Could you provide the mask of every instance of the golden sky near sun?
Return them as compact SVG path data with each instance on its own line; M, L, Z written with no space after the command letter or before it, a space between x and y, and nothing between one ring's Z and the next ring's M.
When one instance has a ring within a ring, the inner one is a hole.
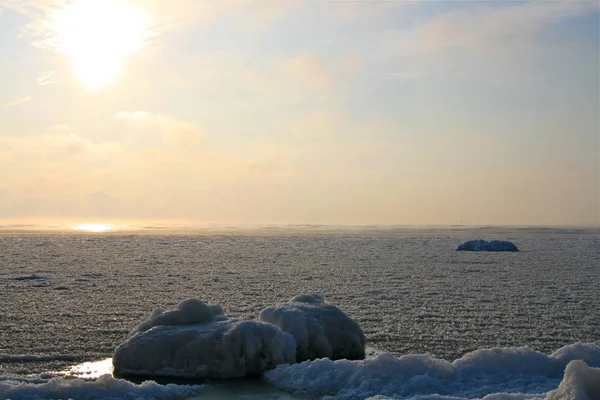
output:
M600 225L600 110L599 4L587 1L457 2L358 2L135 0L0 0L0 221L66 221L88 230L100 230L129 221L247 224L433 224Z

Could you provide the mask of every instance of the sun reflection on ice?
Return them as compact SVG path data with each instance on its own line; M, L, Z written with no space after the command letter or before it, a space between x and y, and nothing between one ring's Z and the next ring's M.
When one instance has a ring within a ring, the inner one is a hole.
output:
M115 226L111 224L103 224L89 223L86 223L82 224L78 224L74 226L73 227L74 230L98 233L104 232L115 229Z
M98 378L103 375L108 374L112 374L113 371L112 358L108 358L103 360L94 362L87 362L73 366L67 371L65 371L61 374L86 379L94 379Z

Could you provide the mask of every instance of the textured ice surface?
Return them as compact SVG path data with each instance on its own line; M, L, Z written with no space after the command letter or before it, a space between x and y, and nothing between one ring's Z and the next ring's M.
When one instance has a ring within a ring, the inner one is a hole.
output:
M266 379L280 388L294 392L316 396L332 396L339 399L362 399L377 395L399 398L414 398L420 395L445 396L463 398L479 398L490 394L507 393L545 397L545 393L557 387L568 363L563 382L554 396L564 396L554 398L567 399L566 394L575 392L598 393L597 371L588 369L587 362L593 365L600 365L600 347L593 344L575 344L559 350L549 356L526 347L481 349L470 353L452 363L426 355L407 355L397 358L386 352L373 360L357 361L323 359L290 365L283 365L265 373ZM570 399L585 400L580 395ZM586 360L572 363L568 362L581 359Z
M291 299L290 303L265 308L260 315L260 320L277 326L294 337L296 344L296 360L301 361L327 357L331 359L363 359L365 355L365 336L357 323L350 318L335 305L325 303L323 297L319 295L300 295Z
M18 377L12 377L0 376L0 399L23 400L64 399L93 400L112 400L163 399L167 400L185 399L201 393L204 387L203 385L178 385L174 384L160 385L152 381L147 381L140 384L136 384L120 379L116 379L109 375L103 375L96 380L90 381L79 379L72 379L54 378L48 379L38 378L22 379Z
M462 251L484 251L499 252L504 251L515 252L520 251L515 244L509 241L495 240L490 241L480 240L470 240L458 246L455 250Z
M210 303L221 304L230 318L255 317L267 306L282 303L299 293L320 293L361 325L369 344L397 355L426 353L451 361L477 349L527 345L546 354L578 341L600 344L600 235L595 231L543 229L484 229L454 229L372 233L340 231L325 237L320 232L294 236L174 235L146 234L0 234L0 362L3 373L23 374L65 369L76 363L106 359L154 307L173 309L185 299L201 296ZM489 237L512 241L525 251L488 253L453 251L458 245L473 237ZM49 279L15 280L11 278L35 275Z
M250 320L227 320L219 306L210 306L197 299L188 299L179 304L175 310L164 312L160 310L153 311L149 320L142 323L129 336L126 341L118 346L113 357L114 372L119 375L165 376L193 378L227 378L257 375L280 364L295 362L296 344L292 336L269 324Z

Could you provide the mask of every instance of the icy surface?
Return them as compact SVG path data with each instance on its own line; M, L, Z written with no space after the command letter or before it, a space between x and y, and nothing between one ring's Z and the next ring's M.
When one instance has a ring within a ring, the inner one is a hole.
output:
M520 251L515 244L509 241L494 240L490 241L480 240L470 240L458 246L455 250L462 251L482 251L501 252L506 251L511 252L515 252Z
M547 397L548 400L591 400L600 399L600 368L590 368L584 361L578 360L574 360L567 365L563 379L557 389L549 393Z
M407 355L397 358L386 352L373 360L357 361L323 359L290 365L283 365L265 373L265 378L277 387L293 392L318 396L332 396L337 399L361 399L378 395L396 398L414 398L420 395L443 396L462 398L479 398L491 394L507 393L545 397L545 393L557 387L561 381L565 367L569 364L564 375L564 380L552 399L562 399L585 400L583 396L568 397L570 393L587 393L597 394L600 381L596 381L598 372L589 368L586 363L600 366L600 347L593 344L575 344L559 350L549 356L525 347L517 348L497 348L477 350L468 354L452 363L426 355Z
M153 311L149 320L144 322L130 334L126 341L118 346L113 357L114 372L119 375L166 376L192 378L227 378L257 375L280 364L294 362L296 345L292 336L269 324L250 320L227 320L219 306L210 306L198 299L188 299L179 304L175 310L164 312L160 310Z
M296 360L301 361L327 357L331 359L363 359L365 355L365 337L358 324L341 311L337 306L325 303L324 298L319 295L300 295L295 297L287 304L265 308L260 315L260 320L277 326L294 337L296 344Z
M96 380L90 381L79 379L66 379L60 378L42 379L24 379L5 377L0 376L0 398L4 399L19 400L71 399L84 400L112 400L163 399L167 400L185 399L201 393L204 388L204 385L178 385L174 384L160 385L153 381L146 381L138 385L121 379L116 379L109 375L103 375Z
M600 344L600 239L599 230L513 229L484 228L468 230L456 229L369 233L341 231L326 236L319 232L290 236L241 236L225 232L218 235L108 234L72 234L0 233L0 374L24 374L66 369L74 363L107 359L153 308L174 309L182 300L200 296L210 303L222 305L230 318L257 317L263 308L285 302L299 293L319 293L359 323L369 344L397 355L426 353L451 361L480 348L527 346L546 353L579 341ZM490 253L453 251L458 245L474 237L487 237L513 241L524 251ZM50 279L15 280L11 278L35 275Z

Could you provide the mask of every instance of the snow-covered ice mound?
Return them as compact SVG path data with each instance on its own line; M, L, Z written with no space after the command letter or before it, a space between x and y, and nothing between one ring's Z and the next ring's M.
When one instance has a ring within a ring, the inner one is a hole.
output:
M599 371L587 365L600 366L600 346L580 343L564 347L549 356L526 347L481 349L468 354L452 363L426 355L411 354L397 358L389 353L384 353L372 360L356 361L323 359L282 366L265 373L266 380L281 389L298 394L309 394L317 397L330 396L336 399L364 399L369 397L410 399L417 398L451 399L455 400L479 398L499 400L515 399L584 400L598 399Z
M201 378L227 378L257 375L280 364L295 362L295 342L292 336L267 323L250 320L228 320L219 306L211 306L197 299L190 299L180 303L176 310L164 312L157 310L153 311L149 320L145 321L129 335L126 341L116 348L113 358L114 372L118 375L133 375Z
M547 400L589 400L600 399L600 368L593 368L587 365L584 361L578 360L574 360L569 363L566 368L563 379L557 389L548 393Z
M51 379L40 378L36 379L21 379L17 377L0 376L0 399L25 400L64 399L93 400L110 400L167 399L171 400L186 399L201 393L205 387L204 385L178 385L174 384L160 385L153 381L147 381L138 385L121 379L116 379L107 374L100 377L94 381L88 381L80 379L65 379L56 377Z
M357 323L340 310L337 306L325 303L322 297L318 295L301 295L293 298L289 303L278 306L265 308L260 315L260 320L277 326L292 335L296 341L296 361L303 361L326 357L332 359L345 359L356 360L365 358L365 336Z
M455 249L458 251L490 251L499 252L503 251L514 252L518 252L519 250L515 244L509 241L494 240L490 241L480 240L470 240L460 245Z

